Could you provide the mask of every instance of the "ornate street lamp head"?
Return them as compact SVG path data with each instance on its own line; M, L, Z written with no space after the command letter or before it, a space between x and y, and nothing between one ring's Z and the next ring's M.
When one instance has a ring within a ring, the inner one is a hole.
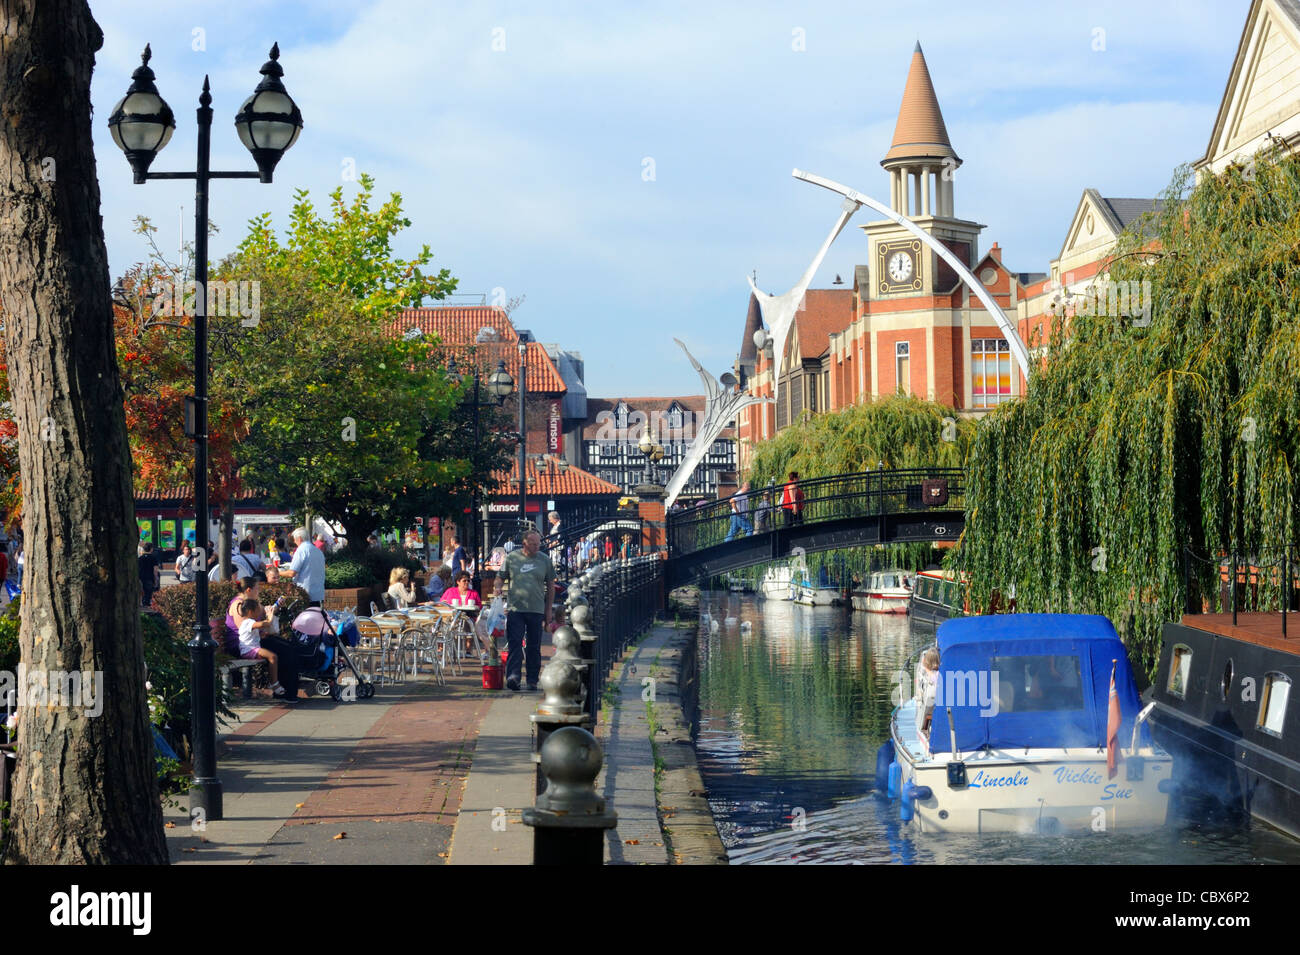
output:
M514 381L505 367L504 360L502 359L488 381L488 389L500 402L514 393Z
M148 63L152 55L148 43L142 54L142 64L132 73L132 82L126 94L115 106L108 121L111 134L115 142L124 153L133 170L135 184L145 183L148 168L158 152L167 145L175 129L174 113L159 94L154 82L155 76Z
M279 50L277 42L270 50L270 58L261 68L262 80L241 107L235 119L235 123L239 137L252 154L260 172L262 182L271 183L274 169L285 151L296 142L303 125L301 112L287 92L280 78L284 72L278 61Z

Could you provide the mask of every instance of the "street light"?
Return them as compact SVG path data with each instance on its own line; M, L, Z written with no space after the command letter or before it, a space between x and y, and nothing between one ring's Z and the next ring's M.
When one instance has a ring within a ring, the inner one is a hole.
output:
M481 519L479 504L480 485L476 480L472 488L471 513L470 521L473 536L471 547L474 557L475 574L474 589L481 592L482 547L484 535L482 526L475 523ZM497 368L487 381L487 390L498 406L514 391L514 382L505 367L503 360L499 360ZM471 464L475 459L480 441L480 375L476 364L473 371L473 425L474 443L471 455ZM448 378L459 386L465 377L458 369L453 355L448 364ZM483 340L485 331L496 332L489 326L479 329L478 340Z
M113 139L125 154L137 185L151 179L193 179L195 183L195 220L194 381L193 414L195 510L196 537L208 524L207 458L208 426L207 282L208 278L208 189L210 180L255 178L267 184L283 152L295 143L303 125L299 110L280 82L282 74L277 43L260 71L264 78L236 116L237 133L252 153L259 171L211 171L210 166L211 97L209 79L205 76L197 110L197 158L194 172L147 172L158 152L168 144L175 127L174 116L154 85L154 74L148 65L152 52L146 44L141 66L134 71L130 88L111 113L108 123ZM195 575L196 603L193 638L188 645L191 653L192 731L194 763L191 791L191 813L210 821L223 818L222 784L216 775L214 673L214 656L217 645L210 635L207 560L201 559Z
M646 459L646 468L643 478L643 483L647 485L656 484L657 475L653 469L654 465L663 458L664 452L662 447L647 431L643 431L638 443L638 447Z
M527 488L525 479L526 471L526 399L527 391L525 359L526 355L526 341L520 340L518 347L520 363L519 394L519 434L518 463L520 479L519 490L519 526L521 530L521 544L523 540L524 528L527 520L526 507Z

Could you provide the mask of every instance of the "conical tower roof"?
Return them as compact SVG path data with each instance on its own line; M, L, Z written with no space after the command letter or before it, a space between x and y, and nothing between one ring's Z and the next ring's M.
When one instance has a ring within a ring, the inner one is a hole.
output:
M889 165L896 161L912 159L952 159L961 162L951 145L921 46L918 41L913 54L891 147L881 165Z

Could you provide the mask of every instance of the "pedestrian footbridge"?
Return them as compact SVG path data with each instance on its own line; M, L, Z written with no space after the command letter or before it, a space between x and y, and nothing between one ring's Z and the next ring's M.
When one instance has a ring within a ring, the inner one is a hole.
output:
M804 496L802 518L796 518L781 508L782 485L750 490L747 516L754 526L753 533L726 540L732 524L729 499L668 513L666 524L668 555L665 568L668 588L745 567L789 558L797 554L891 543L958 540L965 526L964 472L955 468L872 470L798 482Z

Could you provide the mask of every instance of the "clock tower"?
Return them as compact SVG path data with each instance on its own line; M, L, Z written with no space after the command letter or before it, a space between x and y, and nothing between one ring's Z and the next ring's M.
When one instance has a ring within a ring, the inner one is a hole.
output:
M891 147L881 163L890 176L890 207L945 244L969 266L977 261L977 244L982 225L954 216L954 176L961 163L949 139L924 56L918 41L913 54ZM864 296L870 300L888 300L944 294L953 291L960 281L952 269L920 241L889 219L863 226L869 240L869 285Z

